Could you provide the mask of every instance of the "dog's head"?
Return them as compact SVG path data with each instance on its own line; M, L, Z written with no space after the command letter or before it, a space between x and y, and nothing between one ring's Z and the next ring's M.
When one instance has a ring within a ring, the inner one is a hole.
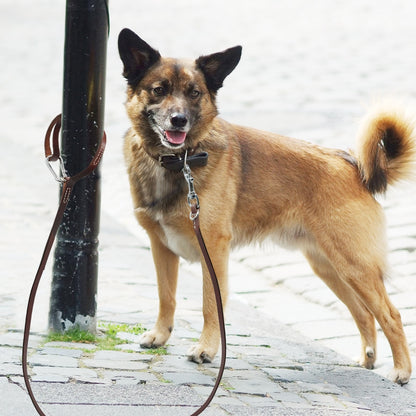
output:
M142 139L148 151L155 155L165 153L167 148L172 152L195 147L200 139L209 128L212 121L217 114L215 99L217 90L221 87L226 76L231 73L238 63L241 56L241 47L237 46L218 53L200 57L194 61L166 58L162 58L160 54L129 29L123 29L118 37L119 53L124 65L123 74L127 81L128 86L126 107L134 129Z

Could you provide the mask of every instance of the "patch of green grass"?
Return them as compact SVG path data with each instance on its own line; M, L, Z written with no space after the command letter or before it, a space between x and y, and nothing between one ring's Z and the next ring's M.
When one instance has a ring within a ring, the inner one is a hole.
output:
M120 332L125 332L138 335L144 332L145 330L141 324L134 325L122 324L104 323L100 322L98 325L98 329L103 333L99 334L94 334L90 332L81 330L77 327L72 328L63 333L54 332L49 334L46 339L46 342L61 342L93 344L99 350L114 350L117 345L129 343L127 342L129 341L118 338L117 335ZM151 351L155 354L162 355L163 351L158 351L159 349L151 350L145 353L153 353Z
M173 383L170 380L166 379L160 374L158 375L156 375L158 379L161 383L165 383L168 384Z
M146 329L140 324L132 325L126 324L122 324L106 323L100 322L98 325L99 329L102 330L106 333L111 335L115 335L119 332L123 332L130 333L135 335L139 335L143 333Z
M157 348L150 348L145 350L141 352L142 354L159 355L167 355L167 351L166 347L162 347L164 346Z
M83 331L78 328L80 327L74 327L63 333L52 332L46 337L46 342L64 342L83 343L92 344L96 342L97 336L87 331Z
M228 391L232 391L236 389L233 387L227 382L222 381L220 384L220 386L224 389Z

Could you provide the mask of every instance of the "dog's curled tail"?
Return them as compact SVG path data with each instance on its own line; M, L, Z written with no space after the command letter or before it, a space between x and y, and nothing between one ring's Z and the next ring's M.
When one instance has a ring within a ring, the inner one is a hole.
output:
M357 154L358 164L363 182L372 194L385 193L387 186L402 180L411 178L415 172L416 150L416 142L415 119L407 115L405 111L396 105L384 104L375 107L370 111L363 121L358 139Z

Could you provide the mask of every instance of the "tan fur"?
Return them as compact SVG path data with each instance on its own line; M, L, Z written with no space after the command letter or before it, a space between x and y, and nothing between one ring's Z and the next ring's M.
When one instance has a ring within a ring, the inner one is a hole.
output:
M175 299L179 255L191 261L201 261L203 273L203 305L204 325L200 340L188 353L195 362L210 361L216 353L219 345L219 332L215 310L215 300L208 273L204 265L192 227L186 198L187 188L182 174L166 171L154 158L162 151L156 135L149 129L144 110L149 102L149 86L157 80L172 77L173 67L177 70L171 93L157 102L158 111L164 112L171 104L172 97L181 97L180 105L187 109L190 101L184 92L189 82L195 83L202 92L199 101L199 117L188 133L188 147L209 153L208 166L193 169L195 188L201 203L200 220L202 232L218 277L224 303L227 298L227 272L229 251L234 247L268 238L287 247L301 249L314 271L348 307L359 329L362 340L361 365L372 369L376 356L376 318L392 347L394 366L391 378L402 385L410 379L411 363L399 312L390 302L383 283L387 256L384 213L370 191L368 185L382 171L388 184L403 178L414 155L413 129L398 110L392 114L376 113L366 122L356 159L350 154L313 145L306 142L231 124L216 116L215 95L201 79L201 69L193 63L160 58L145 74L138 84L128 86L127 110L133 125L126 136L124 149L136 217L149 234L157 275L160 301L158 318L154 328L143 336L142 346L162 346L168 339L174 323ZM385 129L392 130L401 150L392 158L378 142L386 136ZM373 186L373 193L382 190Z

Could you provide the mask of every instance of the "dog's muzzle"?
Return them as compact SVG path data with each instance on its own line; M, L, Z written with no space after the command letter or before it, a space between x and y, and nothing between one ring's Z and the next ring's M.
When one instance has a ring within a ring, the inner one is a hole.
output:
M168 121L166 128L161 127L155 118L154 113L149 111L147 114L151 124L154 130L158 132L161 136L161 140L163 145L170 148L177 148L182 147L186 139L187 133L187 127L189 123L187 116L183 113L176 112L171 114Z

